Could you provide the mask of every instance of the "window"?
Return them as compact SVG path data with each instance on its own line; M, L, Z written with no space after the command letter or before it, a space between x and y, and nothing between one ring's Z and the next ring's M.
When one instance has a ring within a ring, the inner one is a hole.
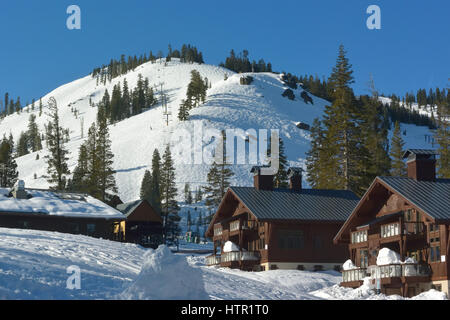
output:
M360 250L360 267L362 268L366 268L368 265L368 250Z
M440 262L440 246L431 246L430 249L430 262Z
M410 222L408 221L412 221L412 209L408 209L407 211L406 209L405 216L405 221Z
M314 271L323 271L323 266L321 265L314 265Z
M304 238L303 231L301 230L292 231L288 230L280 230L278 234L278 245L280 249L302 249L304 246Z
M278 268L279 267L275 264L271 264L270 266L270 270L277 270Z
M297 265L297 270L304 270L304 268L305 270L304 265Z
M90 235L94 234L95 233L96 225L94 224L87 224L87 234Z

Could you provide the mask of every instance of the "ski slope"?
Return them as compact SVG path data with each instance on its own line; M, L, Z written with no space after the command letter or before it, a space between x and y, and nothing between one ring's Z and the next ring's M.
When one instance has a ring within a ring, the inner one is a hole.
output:
M301 88L295 91L296 98L293 102L281 95L287 87L280 79L278 74L268 73L247 74L255 78L251 85L240 85L239 80L242 75L217 66L198 64L180 63L177 58L165 64L164 59L155 63L148 62L122 76L113 79L111 83L97 85L96 80L89 75L57 88L43 97L44 113L40 118L37 103L33 112L28 105L21 114L10 115L0 122L0 134L13 135L16 142L21 132L27 130L28 119L31 113L35 113L40 130L44 132L44 124L48 122L48 117L45 113L48 99L54 95L58 103L62 127L70 129L70 141L66 145L70 153L69 168L72 172L76 165L79 146L85 141L81 137L81 118L84 123L84 137L86 137L89 126L95 121L97 108L89 106L89 100L96 104L100 101L106 89L111 93L115 84L120 83L126 78L130 89L136 86L138 74L149 78L158 99L161 82L168 98L169 124L166 125L163 107L159 105L138 115L110 126L110 132L119 196L126 202L138 199L141 181L146 169L150 169L152 153L156 147L163 154L166 143L170 143L174 159L180 200L184 183L189 182L193 191L198 186L205 185L209 164L204 161L196 164L194 154L208 149L213 144L211 138L197 133L199 127L204 134L209 129L241 129L245 131L251 129L278 129L283 140L290 165L303 167L306 153L311 145L308 131L298 129L295 123L302 122L311 125L314 119L323 115L324 106L329 102L311 95L315 104L307 104L300 98ZM190 72L195 69L212 84L205 103L191 111L189 121L179 122L177 115L180 102L186 97L186 90L190 80ZM47 188L45 156L48 152L44 149L38 152L40 159L36 161L36 154L32 153L17 159L19 178L25 181L27 187ZM428 128L406 125L405 147L430 148L431 146L423 137L430 133ZM235 174L232 180L232 185L241 186L253 185L249 170L253 164L246 160L245 164L236 164L231 167ZM70 109L75 107L79 112L77 119ZM199 136L205 140L199 142Z

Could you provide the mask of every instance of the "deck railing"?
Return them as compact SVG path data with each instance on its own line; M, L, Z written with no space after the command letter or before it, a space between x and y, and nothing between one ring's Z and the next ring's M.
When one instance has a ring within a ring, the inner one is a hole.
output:
M216 265L220 264L221 260L221 256L219 255L211 255L206 257L206 264L207 266Z
M431 273L430 266L423 264L405 263L407 264L394 264L378 266L370 266L368 269L368 273L370 273L372 278L380 278L403 277L410 277L425 276L429 276Z
M221 262L246 261L257 260L261 259L260 258L260 256L259 252L249 251L233 251L235 252L230 252L222 253L221 258Z
M343 282L362 281L367 275L367 269L365 268L356 268L358 269L347 270L343 270L342 272Z

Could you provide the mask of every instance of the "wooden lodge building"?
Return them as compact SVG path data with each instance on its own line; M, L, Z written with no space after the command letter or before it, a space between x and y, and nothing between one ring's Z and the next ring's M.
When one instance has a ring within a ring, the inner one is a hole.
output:
M249 270L268 270L281 269L318 270L333 269L339 270L342 264L349 257L345 246L333 244L333 238L358 202L359 198L350 191L334 190L302 189L302 170L298 168L289 168L288 173L290 181L290 189L273 189L273 176L261 175L261 167L253 167L251 171L254 175L254 187L230 187L224 196L206 232L205 236L214 240L214 254L207 258L207 264ZM224 244L230 241L236 245L239 251L224 252Z
M450 259L450 179L436 179L436 153L432 150L408 149L403 156L407 159L407 177L377 177L359 202L335 237L334 243L347 245L350 257L356 269L343 271L343 281L341 285L354 288L362 285L364 277L370 276L373 285L386 294L400 294L404 296L413 296L432 288L445 292L449 295ZM402 262L409 257L414 259L417 263L406 263L383 265L377 265L377 255L381 248L388 248L399 254Z
M0 188L0 227L10 228L42 230L85 235L112 240L117 240L118 235L114 233L114 228L126 219L122 213L100 201L86 194L69 193L38 189L25 189L25 185L23 181L18 181L13 189Z
M147 200L138 200L131 202L117 205L117 209L123 213L126 219L120 223L120 230L115 230L124 237L120 240L127 242L136 243L146 247L150 247L155 249L162 243L163 229L163 221L160 215L155 210Z

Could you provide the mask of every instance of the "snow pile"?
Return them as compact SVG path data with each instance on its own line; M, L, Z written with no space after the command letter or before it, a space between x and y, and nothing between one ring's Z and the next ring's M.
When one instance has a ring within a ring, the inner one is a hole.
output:
M0 300L27 300L42 299L46 300L61 299L112 299L134 280L138 274L143 261L143 257L146 250L137 245L104 240L85 236L43 231L0 228ZM80 270L81 286L80 290L71 290L67 288L67 280L72 273L67 272L69 266L78 266Z
M376 264L380 266L380 265L399 264L401 263L400 255L394 251L388 248L382 248L379 252L377 258Z
M357 268L351 260L352 259L348 259L343 265L343 270L350 270L357 269Z
M402 263L409 264L417 264L417 262L414 258L410 257L406 257L408 258Z
M148 250L144 257L144 262L140 274L134 282L117 297L129 300L133 299L154 300L197 300L208 299L209 297L205 290L202 274L200 270L192 267L188 264L185 256L179 255L174 255L167 246L162 245L156 250Z
M443 292L438 291L434 289L431 289L416 296L410 299L415 300L448 300L448 299L447 295Z
M227 241L224 245L223 250L223 252L231 252L240 251L240 250L239 246L238 246L232 242L231 241Z

